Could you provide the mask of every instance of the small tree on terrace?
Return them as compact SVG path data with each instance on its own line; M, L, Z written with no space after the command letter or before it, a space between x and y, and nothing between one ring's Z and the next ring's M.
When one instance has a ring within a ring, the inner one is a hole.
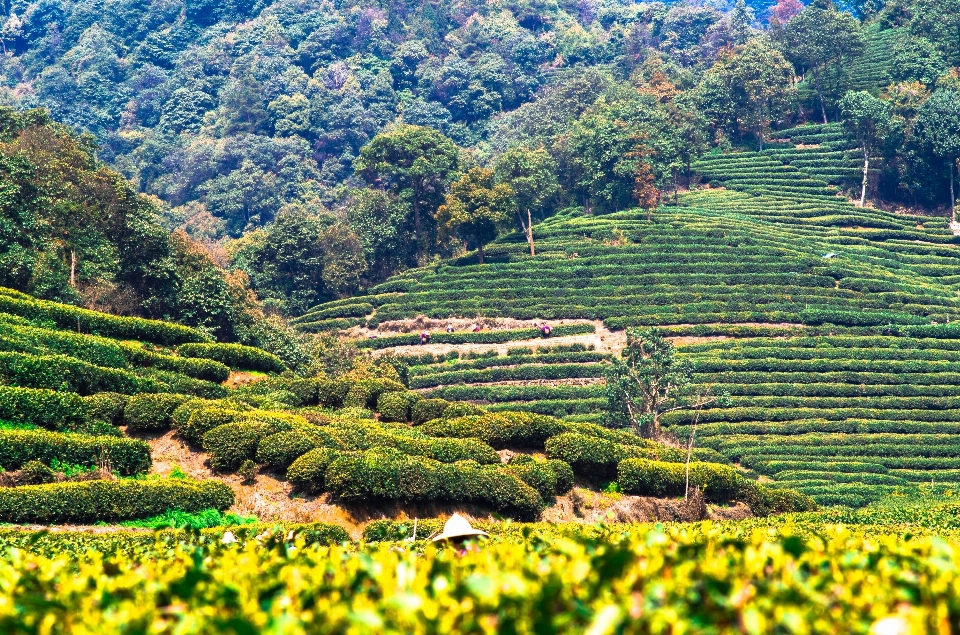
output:
M442 235L453 233L466 240L473 240L477 246L479 263L484 264L484 245L497 237L500 228L508 223L515 210L514 193L511 187L505 184L493 184L493 170L477 167L470 170L451 186L444 205L439 208L437 217Z
M920 108L915 126L915 133L928 144L933 154L945 161L949 170L952 219L957 221L955 188L954 184L956 163L960 157L960 93L950 90L941 89L934 93Z
M843 122L849 134L861 148L864 161L860 208L865 205L871 154L878 153L893 131L895 126L893 113L890 104L873 96L866 91L848 92L840 103Z
M494 171L495 183L507 185L513 190L517 218L528 242L531 256L535 256L535 249L532 223L534 214L542 214L550 201L559 189L556 175L557 165L551 156L543 148L533 149L522 147L516 147L505 152L497 161Z
M632 427L643 437L657 439L662 436L660 420L663 415L670 412L700 408L724 401L724 396L713 396L692 382L693 368L689 361L677 357L673 344L656 329L645 330L627 329L627 345L623 350L620 359L615 359L605 375L608 406L603 420L608 427Z

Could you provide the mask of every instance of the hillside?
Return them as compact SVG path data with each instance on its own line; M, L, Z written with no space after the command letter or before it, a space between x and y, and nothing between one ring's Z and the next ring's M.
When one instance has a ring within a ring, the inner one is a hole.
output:
M743 466L809 494L820 503L861 505L891 491L923 482L954 484L960 479L960 448L952 443L960 400L954 341L957 337L959 243L944 218L899 215L851 204L831 185L847 178L849 166L832 127L808 126L779 134L794 141L765 151L709 155L694 165L706 184L680 196L678 205L662 206L648 223L642 210L601 215L561 214L535 227L537 256L529 256L523 237L514 233L488 246L488 263L479 267L471 254L394 278L356 299L317 307L299 320L302 329L365 324L365 333L402 328L418 315L433 318L437 332L450 318L510 318L589 328L660 327L677 339L681 353L695 363L697 381L731 393L730 406L700 413L699 442ZM605 404L602 380L607 356L620 352L585 335L564 337L554 348L549 340L535 340L482 348L463 334L461 349L423 355L412 345L407 354L412 386L427 394L509 409L522 409L584 421L598 421ZM690 414L670 417L673 432L686 439ZM397 345L398 337L363 340L361 346ZM446 339L438 332L427 350Z

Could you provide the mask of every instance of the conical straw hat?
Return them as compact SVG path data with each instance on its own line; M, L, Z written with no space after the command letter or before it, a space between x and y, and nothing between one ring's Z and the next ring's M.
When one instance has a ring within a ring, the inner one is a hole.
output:
M449 539L470 537L475 536L489 536L489 534L481 530L473 528L467 520L467 519L460 515L455 513L446 521L443 531L431 540L435 542Z

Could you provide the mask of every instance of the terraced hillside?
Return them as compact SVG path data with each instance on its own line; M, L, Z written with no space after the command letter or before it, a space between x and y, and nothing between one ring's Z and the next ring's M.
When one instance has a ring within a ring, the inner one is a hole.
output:
M809 126L777 134L792 141L761 153L742 152L708 156L694 166L711 185L680 195L680 205L660 208L651 223L636 210L596 217L575 212L558 215L535 227L538 256L530 258L521 235L509 235L489 247L489 263L478 267L473 254L398 276L363 297L319 307L302 320L307 331L315 318L338 319L348 316L368 330L397 329L420 314L438 320L483 316L535 320L599 320L608 329L654 325L679 338L680 350L696 363L698 380L731 392L733 405L705 413L699 433L702 443L760 474L803 491L823 503L862 504L892 490L928 483L960 483L960 447L952 444L960 397L953 343L959 336L960 250L945 218L901 215L855 206L840 194L840 186L855 173L837 126ZM499 408L522 409L596 422L603 404L602 376L606 350L588 350L586 335L581 350L548 351L455 349L438 356L401 348L392 350L410 355L412 387L426 394ZM689 421L677 415L668 421L682 437Z

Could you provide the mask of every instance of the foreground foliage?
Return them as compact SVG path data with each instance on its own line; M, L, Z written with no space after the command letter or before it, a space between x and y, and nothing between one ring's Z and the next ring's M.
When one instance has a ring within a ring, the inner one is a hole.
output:
M191 544L163 541L136 552L89 551L82 557L40 555L15 548L0 566L0 624L5 632L96 633L251 633L529 633L534 632L575 633L798 633L831 632L866 633L878 622L903 633L948 633L960 617L956 546L939 538L905 538L852 532L839 526L795 525L743 527L706 524L692 526L589 528L529 526L461 557L451 550L406 550L389 543L370 546L319 546L282 530L242 534L238 545L200 536Z

